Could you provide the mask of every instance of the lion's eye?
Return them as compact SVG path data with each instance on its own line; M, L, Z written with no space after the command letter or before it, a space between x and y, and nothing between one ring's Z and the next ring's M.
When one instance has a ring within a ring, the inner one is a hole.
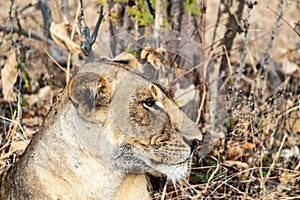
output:
M155 103L155 99L151 98L149 98L147 99L142 103L149 107L152 107Z

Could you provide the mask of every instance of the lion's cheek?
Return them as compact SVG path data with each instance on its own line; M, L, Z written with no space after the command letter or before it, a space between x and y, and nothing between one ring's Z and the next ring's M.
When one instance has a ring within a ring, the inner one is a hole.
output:
M185 147L181 148L175 148L172 146L161 146L161 147L157 145L148 145L150 146L145 146L137 148L135 148L134 153L134 154L142 160L148 165L153 168L154 168L158 165L175 165L186 162L190 157L190 148Z

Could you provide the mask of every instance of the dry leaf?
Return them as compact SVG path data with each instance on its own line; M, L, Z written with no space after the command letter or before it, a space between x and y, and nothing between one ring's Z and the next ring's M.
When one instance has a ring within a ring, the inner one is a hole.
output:
M4 67L1 72L1 78L3 90L4 100L8 102L15 101L16 99L15 95L13 91L13 87L17 79L18 73L17 64L17 59L15 50L12 50L7 53L8 60L7 58L7 60Z
M241 171L245 171L244 172L239 174L240 179L244 181L248 179L249 179L250 171L246 169L249 169L249 165L247 163L243 162L230 160L227 160L223 163L226 165L231 166L237 168Z
M295 179L298 175L297 173L285 171L281 174L280 175L279 179L281 184L283 185L287 185L292 184L290 185L295 185L296 181L296 179Z
M34 94L28 95L24 94L23 96L27 103L28 103L29 107L32 107L35 103L39 102L43 102L43 101L51 99L53 95L53 92L50 86L46 86L42 88L41 88L38 93L39 94Z
M293 131L296 133L300 133L300 118L296 119L296 120L294 124Z
M57 24L53 22L52 23L50 27L50 32L53 39L59 46L68 50L73 53L77 54L81 53L81 50L79 45L74 42L69 38L68 31L70 24L66 23L61 23Z
M44 101L48 99L51 99L53 95L53 92L50 86L46 86L44 87L39 90L38 97L41 101Z
M146 59L147 57L147 61L153 66L158 69L160 69L161 65L162 67L163 65L161 61L163 54L164 52L165 54L165 49L161 48L155 48L157 49L151 48L152 47L148 44L146 44L146 45L142 51L141 54L141 59Z
M44 120L40 117L33 117L31 118L23 118L23 124L29 127L39 126L42 125L43 121Z
M249 165L247 163L238 161L227 160L223 162L225 163L224 164L229 166L236 167L243 170L248 169L249 169Z
M290 75L297 71L299 67L298 66L295 62L291 61L287 58L285 57L282 62L283 62L282 64L282 68L283 72L287 75Z
M229 149L227 155L227 159L230 160L236 160L240 158L243 154L243 149L239 147L233 147Z
M287 128L291 128L291 129L293 132L294 133L300 134L300 118L293 117L295 118L291 118L287 119Z
M141 57L140 55L141 59L146 59L146 58L151 51L151 46L148 44L146 44L146 45L142 51L141 52Z
M254 149L256 145L253 143L246 142L244 143L243 143L241 147L244 149Z
M23 154L25 150L29 143L29 141L18 140L20 141L13 140L11 144L10 154L11 153L12 154L14 153L20 156L21 155Z
M37 95L35 94L30 95L24 94L23 97L26 101L28 104L29 108L31 108L37 101L38 103L38 99L39 100Z

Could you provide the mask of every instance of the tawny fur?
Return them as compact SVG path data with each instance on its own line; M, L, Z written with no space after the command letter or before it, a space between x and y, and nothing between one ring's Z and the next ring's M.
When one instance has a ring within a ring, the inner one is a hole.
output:
M135 69L139 65L135 58L128 54L124 54L113 60L103 59L96 62L89 63L81 67L54 104L38 134L33 139L23 155L17 163L1 176L0 199L101 199L105 200L138 199L150 199L144 172L158 172L164 174L170 179L175 181L184 178L188 171L188 159L191 154L190 142L195 138L201 137L195 124L183 114L170 97L160 86L143 76Z

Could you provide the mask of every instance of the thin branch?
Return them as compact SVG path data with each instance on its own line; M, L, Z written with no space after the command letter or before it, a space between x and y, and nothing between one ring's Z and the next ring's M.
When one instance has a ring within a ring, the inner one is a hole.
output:
M50 27L52 20L52 14L48 4L48 1L44 0L38 0L38 5L42 14L43 20L44 35L48 38L51 39L50 28Z
M202 48L204 46L206 46L206 42L205 38L206 32L206 20L207 0L202 0L201 6L200 19L199 21L200 27L201 36L200 36Z
M268 61L270 57L270 53L273 46L273 43L275 39L275 35L276 36L279 24L279 22L282 16L283 2L284 4L283 0L280 0L280 3L278 9L278 14L274 23L274 27L272 31L270 40L268 44L268 46L266 52L263 57L261 62L259 63L261 70L263 70L265 65ZM263 75L261 80L259 80L259 92L258 94L260 97L263 92L264 94L265 85L267 78L266 80L265 75L264 77Z
M9 19L12 20L12 14L11 16L13 9L14 0L11 0L10 8L9 9L9 13L8 11L9 15Z
M275 164L277 161L279 157L284 144L285 144L286 138L287 138L287 134L285 133L280 145L280 146L272 163L265 177L265 179L268 179L270 176L271 172L273 169L275 165Z
M53 58L50 54L45 47L42 47L44 51L55 64L64 72L67 73L67 71Z
M26 10L29 8L34 7L38 5L36 2L36 4L32 4L30 1L30 3L22 8L19 12L21 14Z
M271 49L272 49L274 40L277 32L279 22L282 16L283 2L284 4L283 0L280 0L280 3L278 9L277 17L274 23L274 27L272 31L271 38L268 44L268 46L265 54L263 58L261 64L260 62L261 67L263 67L269 58Z
M155 27L154 32L154 38L157 38L158 36L158 31L160 27L161 23L160 24L161 20L161 0L157 0L155 6L155 20L154 29Z
M70 51L68 54L67 63L66 78L66 83L70 82L69 81L70 75L70 70L71 60L72 54ZM81 4L79 5L78 6L75 17L75 22L76 20L77 19L78 19L80 11L83 12L82 7L82 1L80 2ZM70 41L73 41L76 29L76 24L74 23L72 27L71 35L70 39L72 40Z
M16 33L17 34L22 35L28 38L32 38L43 42L47 42L49 44L53 44L53 41L42 36L37 34L28 32L24 30L21 30L15 27L6 27L0 26L0 32L3 32L8 34L12 33Z
M215 42L217 30L220 23L221 15L222 15L221 6L222 2L221 4L221 1L218 7L217 22L216 20L214 31L213 29L212 44L210 45L211 49L210 47L210 52L212 52L214 47L214 45L216 42L220 42L218 41L220 40L216 41Z
M9 122L16 124L20 129L23 135L25 135L25 132L22 126L19 122L20 121L13 120L1 115L0 114L0 118Z
M234 96L236 102L237 100L238 94L240 86L240 82L242 73L242 70L245 62L247 51L248 45L248 37L249 23L248 21L250 17L250 13L253 8L253 4L251 0L248 0L247 4L248 6L247 10L246 17L244 20L244 34L245 32L244 41L244 46L242 55L240 65L238 69L238 74L237 78L235 82L235 85L234 90L235 88Z
M241 28L239 24L242 19L242 14L244 9L245 1L247 0L242 0L237 2L239 3L237 6L237 8L233 14L230 9L231 4L228 2L224 2L220 4L223 5L225 7L223 13L228 13L229 15L227 23L226 31L224 35L223 39L220 45L225 45L228 52L228 56L230 57L234 40L237 34L240 30ZM220 70L222 71L226 69L228 67L226 57L224 56L222 56L221 62L221 66Z
M96 40L98 33L99 28L104 17L104 15L103 6L100 6L100 14L98 19L94 30L91 36L90 33L90 29L86 26L84 24L84 13L82 0L80 0L80 11L79 24L80 30L83 40L80 47L83 53L87 56L89 55L92 50L92 46Z
M300 32L297 32L293 26L286 20L281 16L279 16L280 15L278 13L269 7L266 7L278 16L281 18L280 19L286 23L300 38Z

